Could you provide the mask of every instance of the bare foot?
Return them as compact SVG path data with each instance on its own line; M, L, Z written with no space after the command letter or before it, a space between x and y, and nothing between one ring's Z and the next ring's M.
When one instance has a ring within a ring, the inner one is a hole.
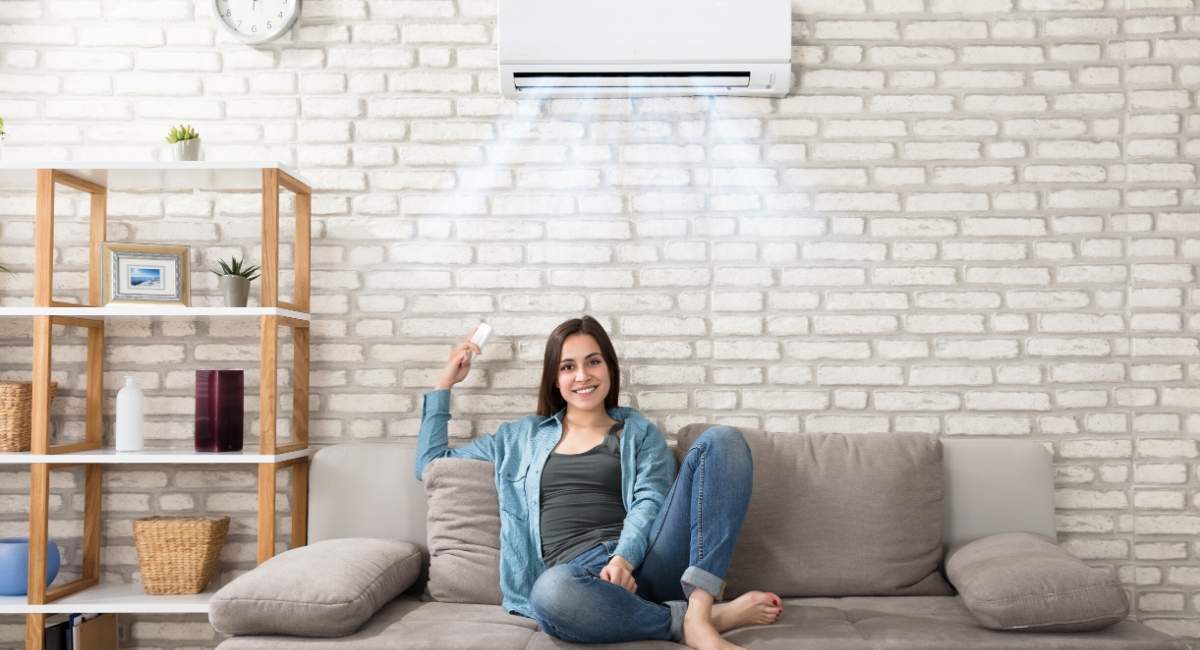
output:
M750 591L729 602L714 605L712 612L712 623L720 633L751 625L768 625L776 622L782 610L781 601L778 596L770 592Z
M683 633L680 643L694 650L746 650L742 647L730 643L724 640L711 621L707 620L707 616L693 616L690 608L684 618L683 627Z

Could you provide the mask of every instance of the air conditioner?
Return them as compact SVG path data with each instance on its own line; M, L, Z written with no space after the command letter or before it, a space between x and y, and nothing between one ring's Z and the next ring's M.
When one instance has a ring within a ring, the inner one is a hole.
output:
M498 0L498 59L501 90L506 98L688 95L785 96L791 85L791 0Z

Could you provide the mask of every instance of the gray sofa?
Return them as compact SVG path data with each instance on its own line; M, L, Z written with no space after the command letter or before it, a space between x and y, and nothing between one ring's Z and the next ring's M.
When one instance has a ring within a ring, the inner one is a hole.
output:
M871 565L872 555L903 543L905 521L895 523L897 532L862 540L867 551L847 547L845 559L836 557L837 549L801 541L790 558L787 539L764 540L771 533L822 529L821 517L846 522L895 509L936 505L940 521L917 523L932 528L939 565L943 549L954 552L973 540L1019 531L1055 537L1053 469L1044 447L1029 441L978 439L933 439L941 471L930 474L936 479L899 496L880 494L878 469L853 477L862 465L825 464L825 475L808 476L808 490L868 491L843 500L838 494L817 494L807 502L779 491L771 495L759 483L777 485L804 471L811 450L780 459L780 448L752 444L756 461L755 495L729 579L731 590L738 585L799 593L841 590L828 596L784 597L784 613L775 625L739 629L725 635L730 641L754 649L896 649L931 650L1051 648L1061 650L1184 650L1189 646L1128 618L1093 632L998 631L985 628L950 588L938 566L918 585L907 584L879 589L884 593L945 595L870 595L854 572ZM364 537L407 541L427 549L426 488L412 477L415 449L408 444L340 445L323 448L313 458L310 481L309 544L337 538ZM540 631L533 620L509 614L497 605L431 601L424 571L414 588L385 604L357 631L335 638L263 635L233 636L220 643L219 650L335 649L339 650L430 649L517 649L584 648L557 640ZM851 445L845 455L855 461L862 435L831 439L838 445ZM643 642L620 647L669 649L682 647L669 642ZM858 518L822 511L827 506L841 511L860 510ZM909 469L900 466L889 480L905 482ZM803 518L781 523L779 514L793 511ZM216 611L235 609L228 603L214 607L213 621L220 631ZM763 514L765 508L776 508L771 519ZM804 559L822 557L818 567ZM864 528L856 536L873 537Z

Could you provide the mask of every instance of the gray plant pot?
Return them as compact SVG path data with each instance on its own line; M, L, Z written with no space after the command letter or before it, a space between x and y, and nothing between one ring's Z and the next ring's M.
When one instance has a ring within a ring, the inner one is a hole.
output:
M192 139L175 142L172 146L173 155L176 161L195 161L199 160L200 142L199 138Z
M250 284L248 279L238 276L227 276L220 276L220 286L224 296L225 307L243 307L247 306Z

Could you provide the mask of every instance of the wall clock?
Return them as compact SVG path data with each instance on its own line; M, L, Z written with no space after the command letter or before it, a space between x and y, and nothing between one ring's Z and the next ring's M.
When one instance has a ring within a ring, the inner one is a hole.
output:
M289 30L298 18L301 10L301 0L211 0L213 13L218 23L229 33L248 44L259 44L268 42L277 38Z

